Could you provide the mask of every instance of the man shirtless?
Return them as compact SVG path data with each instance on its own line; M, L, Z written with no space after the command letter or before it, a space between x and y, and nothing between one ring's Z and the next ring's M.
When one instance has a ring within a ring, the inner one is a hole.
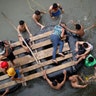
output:
M66 78L66 71L63 72L64 76L63 80L60 84L57 80L52 81L54 82L50 81L51 80L47 77L46 72L45 70L44 73L44 78L48 83L51 87L52 88L58 90L65 84Z
M72 75L74 76L70 76L69 79L71 82L71 86L74 88L83 88L87 87L88 84L81 85L79 84L79 80L83 83L84 83L83 79L78 75Z
M42 14L46 13L44 12L42 12L38 10L36 10L34 14L33 13L32 18L38 26L40 26L42 30L44 28L44 24L43 26L40 22L39 24L39 20L41 19Z
M64 27L70 32L75 34L80 37L81 37L85 34L83 26L74 22L75 21L71 20L72 24L74 24L76 30L72 30L70 29L65 25Z
M20 19L19 24L17 27L18 32L23 32L27 31L30 37L32 37L32 36L31 32L30 32L28 27L26 23L22 20L21 21Z

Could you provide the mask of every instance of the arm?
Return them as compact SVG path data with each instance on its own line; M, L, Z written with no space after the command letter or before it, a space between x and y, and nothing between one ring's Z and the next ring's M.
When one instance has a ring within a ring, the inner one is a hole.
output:
M51 13L52 9L52 4L49 9L49 13L52 18L52 11Z
M21 45L28 53L29 51L29 49L25 46L23 44L22 38L23 38L21 34L18 34L18 38Z
M81 82L84 83L84 80L78 75L79 80L83 81Z
M87 27L89 28L84 29L84 31L90 30L91 29L95 27L96 27L96 24L92 24L94 25Z
M63 72L64 76L63 80L60 84L59 89L63 86L66 80L66 71Z
M67 26L64 26L65 29L72 33L76 34L78 33L74 30L69 29Z
M83 85L79 85L77 84L72 87L77 88L84 88L88 86L88 84Z
M9 92L9 88L7 88L3 94L0 96L4 96Z
M53 89L52 83L48 78L46 74L46 71L44 71L43 75L44 73L44 80L45 78L47 82Z
M26 23L24 24L27 31L30 37L32 37L32 36L31 32L30 32L28 27Z
M36 24L41 27L41 29L45 27L40 23L38 21L34 16L34 14L32 17Z
M58 2L58 6L61 10L63 14L64 12L64 10Z
M76 50L77 53L78 51L78 47L79 43L80 45L84 43L83 41L77 41L75 45L76 46L75 50Z

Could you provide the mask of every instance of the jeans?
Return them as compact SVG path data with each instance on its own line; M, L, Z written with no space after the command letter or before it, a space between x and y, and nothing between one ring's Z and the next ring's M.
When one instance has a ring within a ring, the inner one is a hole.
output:
M52 34L50 37L53 47L53 54L52 59L56 59L56 53L58 45L59 45L59 53L62 53L63 45L64 45L64 41L61 40L58 35Z

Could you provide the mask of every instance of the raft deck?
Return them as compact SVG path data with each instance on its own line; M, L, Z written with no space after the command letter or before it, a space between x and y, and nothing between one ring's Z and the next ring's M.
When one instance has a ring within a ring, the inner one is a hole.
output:
M15 63L20 65L21 68L19 69L23 71L23 77L25 81L25 82L39 77L43 76L43 67L45 67L51 64L53 64L52 60L51 58L47 60L46 58L50 57L52 56L52 52L53 48L52 46L45 49L43 48L42 50L36 51L37 49L50 45L48 46L52 45L52 41L51 43L50 39L48 39L43 41L41 40L41 42L33 43L35 44L31 46L34 54L38 60L38 61L42 61L37 64L34 58L32 57L34 56L26 55L24 57L24 55L21 57L19 57L17 56L25 52L25 51L22 47L18 48L20 49L14 50L15 57L16 55ZM56 56L58 57L56 58L58 62L68 59L70 59L69 61L61 65L55 66L51 68L48 68L47 70L47 74L51 74L50 73L58 71L63 69L74 65L73 61L72 60L72 52L71 54L70 49L68 43L64 43L64 45L63 52L67 52L67 55L66 53L65 57ZM49 37L52 31L49 31L35 36L33 36L32 40L35 41L39 40L45 38ZM14 81L10 81L2 84L0 84L0 89L6 88L7 87L12 86L18 83L16 82ZM5 75L0 76L0 81L4 80L10 77L7 74ZM15 47L21 46L20 45L20 44L17 40L17 42L11 44L14 45L15 45ZM40 70L36 72L32 72L32 74L24 74L31 71L35 71L38 70L38 69ZM31 63L31 65L30 66L27 64ZM19 83L21 83L21 81L20 81L17 82ZM58 54L58 51L57 52Z

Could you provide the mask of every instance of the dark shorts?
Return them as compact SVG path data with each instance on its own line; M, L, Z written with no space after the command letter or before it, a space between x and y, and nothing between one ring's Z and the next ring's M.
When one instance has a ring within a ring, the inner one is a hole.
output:
M10 61L13 61L15 58L15 56L12 51L7 57Z

